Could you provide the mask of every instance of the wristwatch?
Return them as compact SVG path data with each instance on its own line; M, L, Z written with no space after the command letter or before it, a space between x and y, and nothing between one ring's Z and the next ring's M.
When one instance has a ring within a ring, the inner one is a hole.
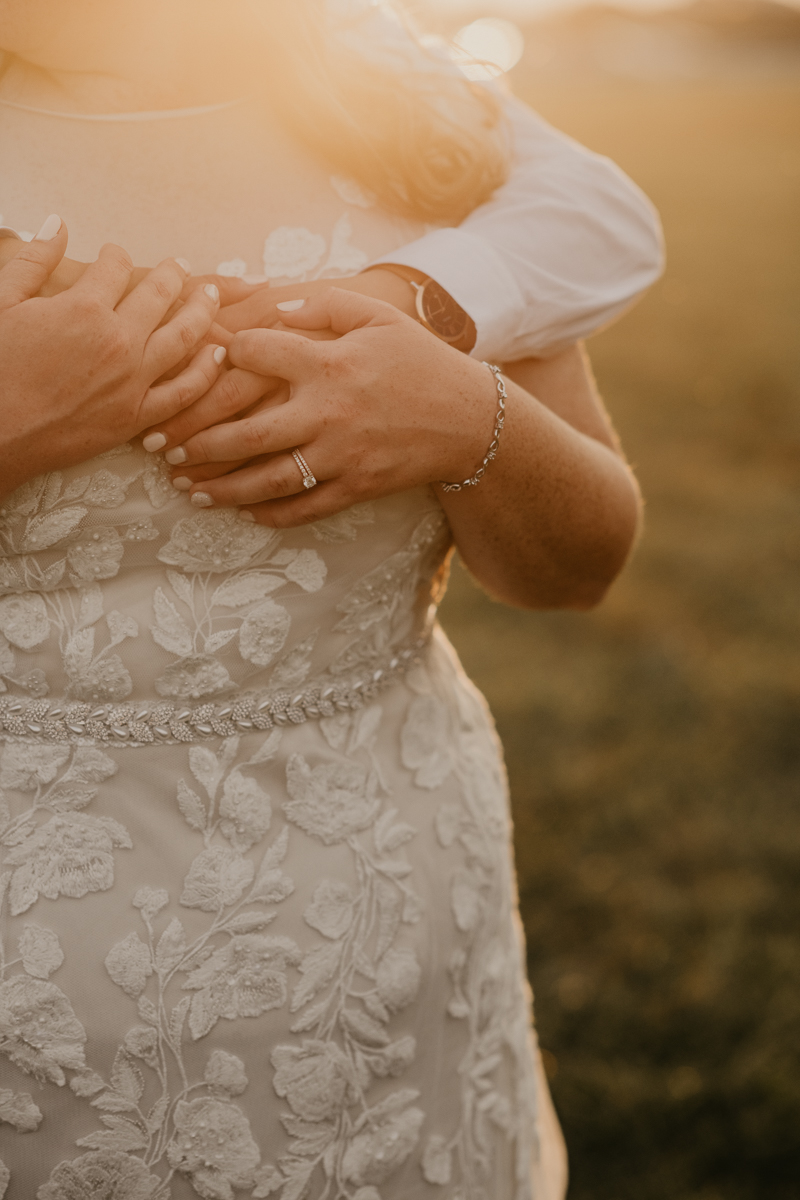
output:
M477 342L477 329L471 317L438 282L417 269L400 264L377 263L365 270L384 270L392 273L409 283L415 292L415 306L418 321L439 339L459 350L469 354Z

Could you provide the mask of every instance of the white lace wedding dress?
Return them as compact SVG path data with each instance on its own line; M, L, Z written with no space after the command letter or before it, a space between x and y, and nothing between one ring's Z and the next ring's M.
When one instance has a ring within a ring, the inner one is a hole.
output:
M434 622L451 537L433 490L422 489L356 508L307 528L278 532L238 521L234 510L197 511L171 487L163 462L136 443L24 485L4 503L0 528L0 731L0 895L0 1192L9 1200L151 1200L274 1196L287 1200L561 1200L563 1167L560 1137L534 1047L516 901L505 776L491 719ZM419 232L381 213L354 182L332 178L245 104L188 116L103 122L0 109L1 218L22 229L56 206L70 224L72 254L89 257L111 237L144 262L183 253L196 268L296 280L349 273Z

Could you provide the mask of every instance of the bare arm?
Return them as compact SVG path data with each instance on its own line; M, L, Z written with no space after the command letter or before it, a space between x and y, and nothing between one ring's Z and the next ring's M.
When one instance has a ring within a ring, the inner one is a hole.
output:
M188 480L197 505L244 505L259 522L281 528L313 521L357 502L440 481L464 479L473 473L489 442L496 405L495 381L484 365L445 346L412 321L383 304L333 289L283 318L297 330L329 326L341 339L315 343L273 329L237 333L229 352L237 374L285 377L291 384L290 399L198 434L166 454ZM453 494L439 493L464 560L482 584L500 599L525 607L588 607L599 600L626 560L638 530L639 496L578 350L572 349L553 359L516 364L508 388L507 420L499 452L479 487ZM306 493L291 448L300 447L320 484ZM205 466L247 459L246 467L209 481Z

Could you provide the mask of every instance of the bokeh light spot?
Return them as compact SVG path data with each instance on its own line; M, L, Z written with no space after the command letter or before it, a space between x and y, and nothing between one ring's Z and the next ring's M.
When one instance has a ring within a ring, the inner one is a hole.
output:
M519 27L512 22L505 19L481 18L462 28L453 39L456 50L456 60L470 79L492 78L511 70L521 58L524 50L524 37Z

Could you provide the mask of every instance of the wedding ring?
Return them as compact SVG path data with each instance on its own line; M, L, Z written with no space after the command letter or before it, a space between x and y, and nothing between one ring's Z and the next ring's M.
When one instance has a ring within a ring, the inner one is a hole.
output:
M304 458L296 448L291 453L302 475L304 488L310 489L316 486L318 482L313 474Z

